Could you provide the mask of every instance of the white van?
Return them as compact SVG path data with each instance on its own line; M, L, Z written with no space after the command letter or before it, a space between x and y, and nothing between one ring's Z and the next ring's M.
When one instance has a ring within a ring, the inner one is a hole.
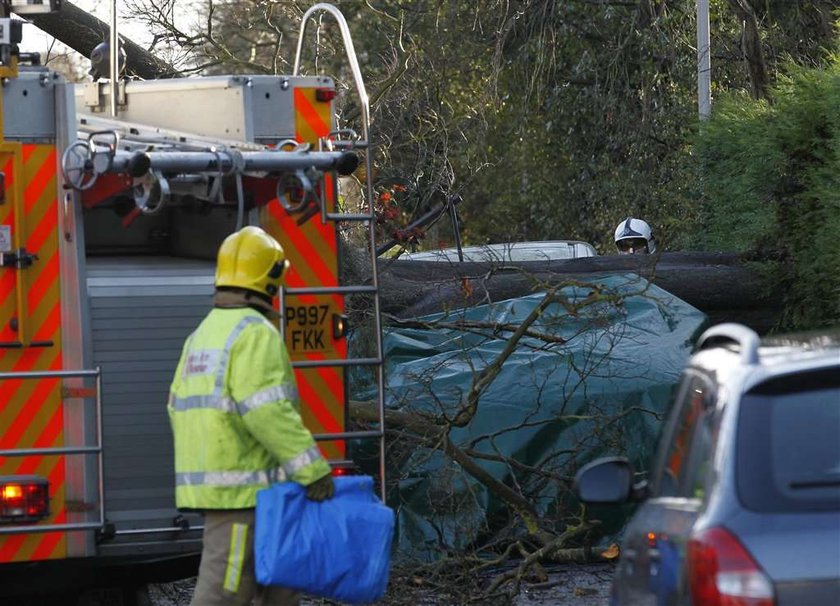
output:
M561 240L553 241L539 241L504 243L462 247L463 262L491 262L495 263L506 262L565 260L579 258L597 256L597 252L592 245L581 241ZM445 249L405 253L399 257L402 260L456 262L460 261L458 250L454 247Z

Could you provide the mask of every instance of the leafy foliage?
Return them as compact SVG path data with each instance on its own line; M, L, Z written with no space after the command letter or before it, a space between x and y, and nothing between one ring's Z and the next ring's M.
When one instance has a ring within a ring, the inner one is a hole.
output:
M757 254L758 258L769 260L772 280L786 296L783 328L809 328L834 324L840 321L840 146L840 57L834 56L824 69L791 66L772 91L773 104L755 102L740 95L729 96L716 105L712 119L699 138L699 148L705 170L706 216L705 245L713 249L729 248Z
M400 222L403 226L455 194L460 195L465 244L544 239L582 239L610 254L614 225L630 214L651 222L664 251L696 247L772 254L791 305L785 325L807 327L837 320L837 296L825 274L832 245L828 229L835 221L830 205L836 124L825 114L832 101L833 66L821 77L828 49L836 48L836 0L710 0L712 79L715 119L704 131L701 153L693 146L699 128L696 106L697 61L695 0L450 0L407 2L403 0L348 0L336 3L349 23L371 102L375 167L372 177L376 192L400 182ZM291 73L301 16L312 2L299 0L192 1L186 20L174 0L133 0L135 14L156 35L154 49L178 61L181 70L208 73ZM340 127L359 127L359 110L339 33L331 18L322 17L308 23L301 72L332 75L340 85ZM771 83L770 101L753 101L745 93L754 89L750 65L759 59ZM448 222L441 221L420 244L425 247L447 246L454 240ZM795 65L808 67L776 82L777 74ZM744 8L755 22L745 28ZM750 55L757 39L761 57Z

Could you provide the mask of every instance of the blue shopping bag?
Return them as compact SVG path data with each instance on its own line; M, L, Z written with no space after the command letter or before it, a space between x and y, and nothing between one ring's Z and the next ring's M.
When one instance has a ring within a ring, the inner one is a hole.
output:
M294 482L276 484L257 492L255 531L255 559L257 582L263 585L275 585L296 589L309 594L355 604L371 603L381 598L387 588L395 520L393 511L377 498L373 490L373 479L369 476L335 477L335 495L332 499L317 503L306 499L305 488Z

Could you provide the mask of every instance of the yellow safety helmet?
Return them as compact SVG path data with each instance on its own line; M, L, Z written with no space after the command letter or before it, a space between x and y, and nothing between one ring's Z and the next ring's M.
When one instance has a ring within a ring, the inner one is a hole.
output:
M261 228L254 226L246 226L226 238L221 245L218 253L215 283L216 287L238 287L273 297L277 295L281 281L289 264L281 245Z

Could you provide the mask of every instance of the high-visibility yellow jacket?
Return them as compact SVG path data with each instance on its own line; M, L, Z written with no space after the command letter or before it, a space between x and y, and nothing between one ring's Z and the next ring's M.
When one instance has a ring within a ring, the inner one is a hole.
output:
M222 309L213 309L186 342L171 387L168 408L175 444L176 506L183 509L234 509L255 507L257 490L275 481L292 480L307 486L331 471L299 415L296 385L290 361L278 330L258 312L250 308Z

